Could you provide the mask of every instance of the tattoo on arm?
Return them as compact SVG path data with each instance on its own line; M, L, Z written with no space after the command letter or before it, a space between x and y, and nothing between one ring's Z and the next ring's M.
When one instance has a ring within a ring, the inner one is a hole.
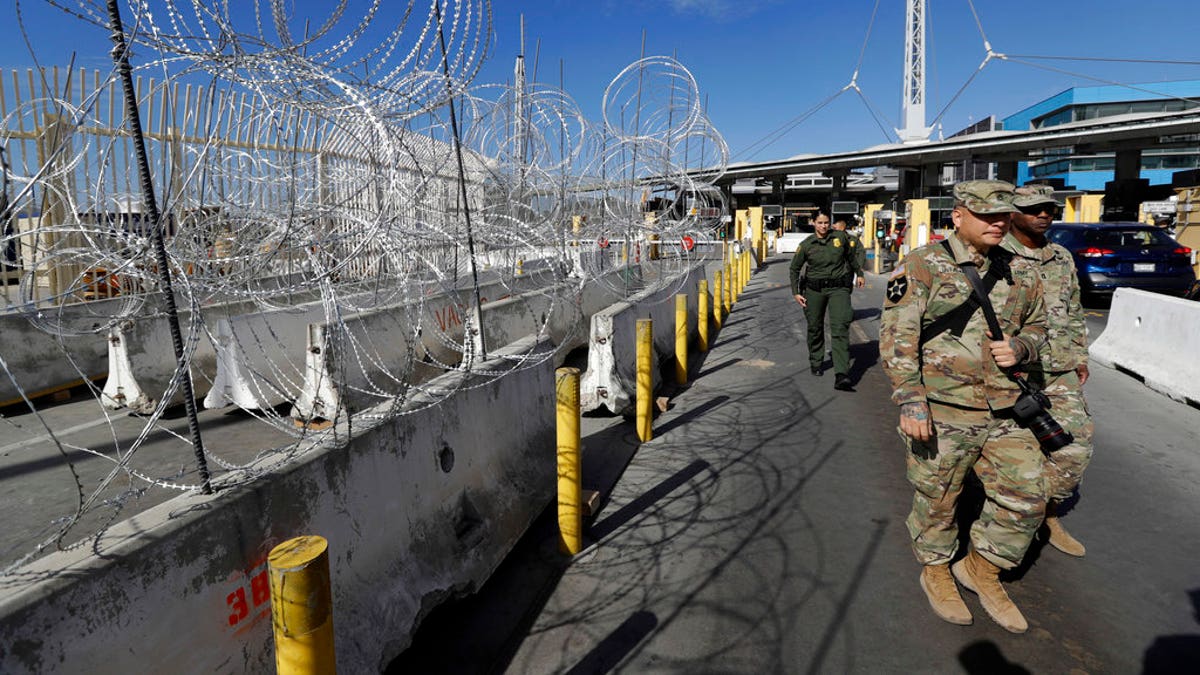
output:
M904 417L920 421L925 421L929 419L929 410L927 404L919 402L901 404L901 413Z

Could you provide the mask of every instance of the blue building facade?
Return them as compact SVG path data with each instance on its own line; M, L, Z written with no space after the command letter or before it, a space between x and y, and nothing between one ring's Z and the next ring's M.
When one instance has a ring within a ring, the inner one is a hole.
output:
M1008 130L1026 130L1042 128L1073 122L1134 113L1168 112L1200 107L1200 80L1071 88L1003 119L1002 128ZM1105 183L1113 179L1116 157L1111 153L1076 155L1066 149L1048 151L1040 161L1019 163L1017 177L1020 185L1031 180L1062 179L1066 186L1089 191L1104 190ZM1175 171L1200 168L1200 146L1183 148L1151 149L1142 151L1140 177L1149 180L1151 185L1169 184Z

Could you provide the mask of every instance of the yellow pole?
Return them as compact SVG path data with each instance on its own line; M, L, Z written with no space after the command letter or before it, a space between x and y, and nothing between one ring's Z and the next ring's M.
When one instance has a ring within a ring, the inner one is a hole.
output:
M677 384L683 385L688 382L688 299L686 294L675 294L675 371Z
M653 345L653 328L651 319L637 319L636 324L636 336L637 340L636 353L637 362L636 375L636 418L637 436L641 442L648 442L652 437L651 411L652 407L652 389L651 360Z
M707 280L700 280L698 286L698 348L700 352L708 352L708 321L709 307L708 284Z
M730 263L730 270L732 282L730 292L730 298L731 306L737 303L739 294L741 287L741 278L742 274L741 267L741 260L735 251L732 255Z
M714 322L718 330L721 326L723 321L724 312L722 302L724 291L723 278L723 274L721 270L717 270L714 275L713 312Z
M557 475L558 497L557 509L560 537L560 550L570 555L577 555L583 548L583 516L580 444L580 369L565 367L557 369L555 374L557 422Z
M272 620L275 643L277 673L281 675L336 673L328 549L327 539L319 536L301 536L284 542L275 547L268 556Z
M724 277L726 282L723 289L723 302L725 315L727 316L731 310L732 304L732 288L734 284L734 277L732 271L732 266L727 258L724 264Z

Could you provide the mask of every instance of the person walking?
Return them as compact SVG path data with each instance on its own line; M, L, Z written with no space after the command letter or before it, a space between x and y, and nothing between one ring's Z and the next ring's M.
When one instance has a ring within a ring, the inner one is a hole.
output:
M797 249L790 265L790 279L793 296L804 310L807 322L807 342L811 372L818 376L822 375L825 352L825 316L828 309L830 337L835 376L834 387L839 390L854 391L849 376L849 326L854 317L850 297L852 286L856 283L861 288L866 282L855 256L849 234L832 231L829 215L819 211L814 220L815 234L803 241Z
M1011 231L1003 245L1014 254L1026 259L1039 270L1044 290L1044 300L1048 323L1048 341L1041 351L1039 361L1026 369L1030 382L1040 387L1050 400L1054 419L1074 437L1074 442L1049 454L1044 466L1049 500L1046 507L1045 526L1051 546L1071 556L1083 557L1086 547L1065 529L1060 521L1064 503L1076 496L1082 475L1092 458L1094 425L1088 411L1082 388L1089 376L1087 333L1080 297L1080 289L1072 254L1062 246L1048 241L1046 233L1062 205L1053 198L1053 187L1046 185L1018 187L1013 202L1019 211L1013 218Z
M955 579L977 595L986 613L1007 631L1023 633L1029 626L998 580L1000 570L1018 566L1043 520L1046 499L1042 471L1043 456L1033 433L1019 425L1011 409L1021 391L1004 370L1035 361L1047 335L1042 286L1033 267L1015 261L1000 245L1009 229L1014 187L1003 181L967 181L954 186L953 236L910 252L888 280L880 328L880 359L893 387L892 399L900 408L898 429L907 448L907 477L915 492L907 524L915 556L923 567L918 581L936 615L951 623L967 625L973 620L957 589ZM982 483L986 499L981 515L971 528L968 554L950 567L959 547L955 508L967 474L972 469ZM966 269L987 279L981 283L996 311L1004 335L990 335L980 303L971 301L974 287Z

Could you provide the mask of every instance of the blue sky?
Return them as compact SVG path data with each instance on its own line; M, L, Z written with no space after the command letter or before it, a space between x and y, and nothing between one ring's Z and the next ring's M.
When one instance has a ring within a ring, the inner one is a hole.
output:
M539 79L557 84L561 60L567 89L592 120L599 120L602 94L609 80L640 55L644 30L647 55L674 55L690 69L709 98L709 115L738 159L766 159L860 148L888 141L857 94L847 92L752 158L741 151L847 85L861 51L875 0L847 0L822 3L780 0L496 0L492 6L494 31L490 57L477 82L503 82L511 77L513 59L519 48L519 16L526 15L528 70L532 75L535 48L540 40ZM1192 0L1095 0L1085 3L1039 0L975 0L983 27L995 51L1009 54L1200 61L1200 43L1193 37L1200 20L1200 4ZM1125 83L1200 78L1200 65L1036 61L1074 74L1051 72L1012 62L993 62L986 67L946 113L943 120L946 135L991 113L1003 117L1070 86L1097 84L1083 76ZM941 111L984 58L985 49L967 0L929 0L928 117ZM881 0L857 81L890 129L899 119L903 42L904 0ZM102 64L108 45L104 33L36 0L19 2L27 26L36 35L37 57L44 64L66 64L75 49L81 63ZM28 66L33 62L17 30L8 22L0 49L0 67ZM327 0L292 0L297 21L327 12Z

